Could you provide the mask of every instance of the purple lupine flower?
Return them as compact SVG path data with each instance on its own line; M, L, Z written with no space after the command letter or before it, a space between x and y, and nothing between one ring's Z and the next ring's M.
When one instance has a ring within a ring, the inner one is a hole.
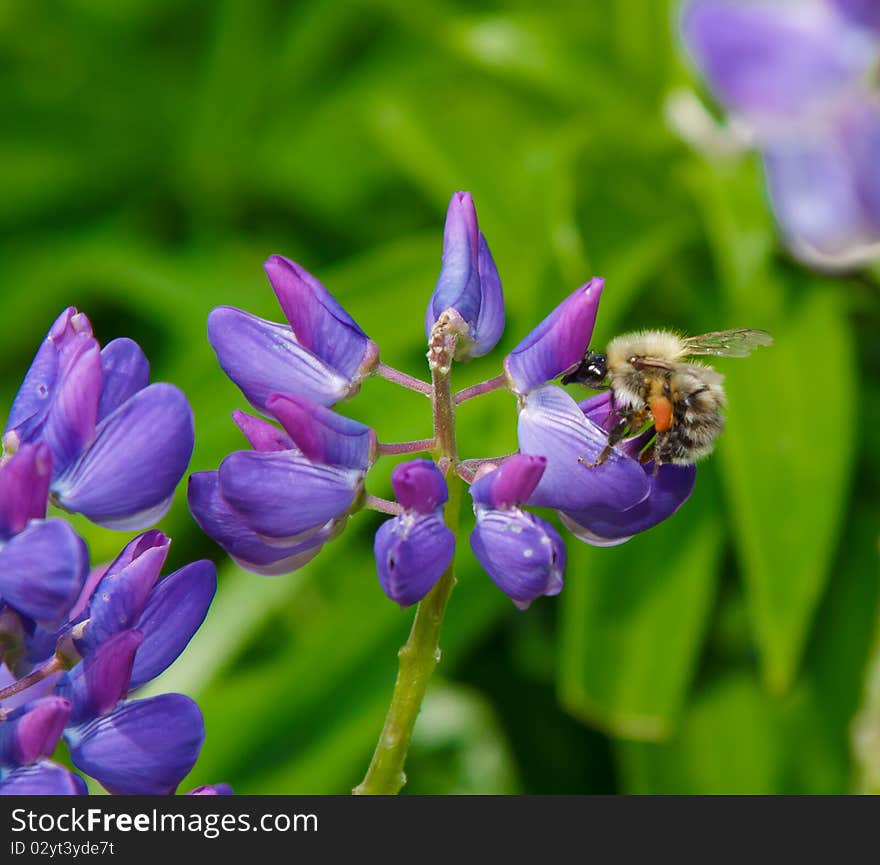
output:
M80 592L88 570L88 553L85 544L68 523L58 518L45 519L47 495L52 463L50 448L46 444L27 445L0 461L0 608L4 603L32 620L48 627L53 627L65 619Z
M261 574L285 573L302 566L317 554L323 544L343 530L348 511L362 492L365 473L376 457L376 437L370 428L309 400L283 394L272 394L266 401L266 408L283 424L283 433L264 421L239 413L236 417L255 450L233 452L222 461L219 470L192 474L189 485L189 504L197 523L243 567Z
M504 360L504 369L511 390L518 394L524 394L572 370L580 364L592 336L599 303L604 286L604 278L593 278L566 298L536 327L532 330Z
M875 166L880 162L880 100L870 77L880 55L880 13L874 0L793 0L787 3L722 0L692 0L683 6L682 32L685 43L714 96L726 107L763 156L772 207L792 250L808 262L829 266L846 266L880 256L880 187Z
M0 725L0 767L13 768L31 765L45 758L51 757L69 719L71 712L71 702L59 695L40 698L12 710L7 714Z
M493 349L502 335L504 327L504 302L501 281L485 238L479 228L472 196L466 192L455 192L448 207L444 234L441 272L428 306L425 323L426 334L429 340L435 324L443 315L459 336L455 355L458 360L483 356Z
M525 396L519 417L518 432L521 449L530 453L544 455L548 467L528 501L531 505L553 507L559 511L564 524L580 539L598 545L619 543L669 517L689 498L695 482L696 468L692 465L662 465L655 474L653 462L644 464L639 461L639 453L647 443L644 436L637 436L618 445L603 465L590 465L604 449L615 414L610 393L596 395L579 405L562 389L551 385L536 390Z
M531 392L523 399L518 419L518 440L523 452L545 457L547 464L540 481L529 499L529 504L566 510L580 510L595 506L602 506L625 511L648 497L650 486L642 466L617 448L601 466L590 466L607 444L608 436L605 430L587 417L567 392L555 385L547 385Z
M204 738L204 725L198 708L192 700L180 694L165 694L142 700L126 700L136 654L146 637L139 629L119 632L105 641L66 674L56 686L56 691L67 698L71 705L70 721L64 733L74 766L99 781L111 793L131 795L166 795L172 793L195 763Z
M193 766L204 737L204 725L198 708L189 698L178 694L166 694L143 700L128 699L133 691L162 673L179 656L204 619L216 589L216 571L208 560L192 563L157 581L170 541L160 532L150 531L131 541L110 566L91 579L71 612L69 624L57 631L44 657L49 658L58 644L66 658L77 652L82 656L59 680L53 677L26 691L50 689L50 696L16 709L6 718L13 720L52 699L67 707L61 727L75 767L99 781L109 792L146 795L171 793ZM79 793L81 785L44 760L39 773L22 773L25 759L7 760L0 776L0 793L17 792L26 783L36 790ZM20 730L0 720L0 742L14 742L22 752ZM30 745L31 760L52 755L49 746L39 749ZM14 697L0 707L9 710L14 704ZM0 743L0 756L10 751ZM37 742L37 727L30 741ZM33 658L35 667L44 658Z
M158 520L168 510L174 490L186 468L193 449L193 416L185 396L174 386L164 383L149 384L149 366L139 346L129 339L116 339L101 350L85 315L70 306L56 320L39 349L10 410L2 444L9 455L27 444L45 443L52 455L51 491L54 502L69 511L81 513L97 524L116 529L142 528Z
M279 255L272 255L264 265L269 280L288 321L287 325L265 320L233 307L216 307L208 317L208 338L224 371L254 407L261 411L268 411L267 401L274 393L289 393L328 407L357 393L362 380L373 372L378 362L378 348L317 279L296 263Z
M76 647L81 654L86 655L118 632L134 627L158 578L167 556L171 540L160 531L151 530L132 540L103 572L83 602L83 609L78 612L75 623L83 623L77 634Z
M374 550L380 584L387 595L403 608L421 600L434 586L453 559L455 548L455 536L445 523L443 517L443 506L449 497L445 479L435 463L429 460L419 459L396 466L392 473L392 484L397 500L404 509L403 513L385 522L376 533Z
M49 760L63 734L75 766L96 778L111 792L135 794L170 793L193 766L205 733L199 708L186 696L170 694L145 700L128 700L132 691L157 676L179 656L203 620L216 589L216 573L210 561L195 562L158 581L170 540L159 531L147 532L131 541L108 567L89 571L87 546L63 519L45 517L50 492L56 503L113 527L149 522L165 510L193 450L192 415L183 394L166 384L149 385L149 366L138 345L119 338L101 350L84 315L70 307L56 322L39 350L10 411L0 470L0 688L7 695L0 700L0 794L86 794L84 779Z
M536 597L557 595L563 589L566 554L563 542L555 528L544 520L522 509L539 483L547 465L546 458L518 453L475 480L470 489L476 517L476 525L471 535L470 542L475 555L496 585L521 609L526 609Z
M0 796L86 795L88 791L86 783L82 777L60 765L47 759L34 764L22 766L6 771L0 769Z
M180 655L204 619L216 589L216 571L209 561L196 561L155 582L167 552L167 537L150 531L128 545L98 583L77 626L75 644L84 656L55 687L72 702L71 723L64 733L75 766L96 779L111 792L147 795L171 793L194 765L204 737L204 725L197 705L181 694L165 694L143 700L128 700L125 696L160 674Z

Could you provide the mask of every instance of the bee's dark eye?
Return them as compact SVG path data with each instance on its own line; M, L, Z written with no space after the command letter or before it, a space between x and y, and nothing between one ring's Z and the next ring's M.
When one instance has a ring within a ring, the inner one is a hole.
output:
M562 377L562 384L567 384L575 382L594 388L602 387L607 376L607 364L605 356L591 351L587 351L580 365L572 372Z
M670 396L671 392L670 385L669 381L665 381L663 387L663 391L665 396Z

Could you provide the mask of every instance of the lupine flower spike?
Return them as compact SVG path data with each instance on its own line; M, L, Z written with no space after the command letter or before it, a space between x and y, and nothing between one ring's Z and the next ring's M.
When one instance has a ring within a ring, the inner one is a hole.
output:
M397 792L402 785L404 756L427 681L439 658L439 628L455 580L453 569L463 489L469 483L475 517L470 548L496 586L520 608L563 590L566 553L562 537L552 524L526 509L531 506L553 508L576 538L602 547L615 545L671 516L689 498L697 475L693 464L658 465L644 458L656 430L650 425L624 438L618 435L620 408L610 390L578 403L559 383L580 368L591 339L605 282L593 277L567 297L505 357L500 374L453 395L450 382L453 363L485 355L501 340L504 324L504 302L498 273L469 193L456 192L448 207L439 278L428 304L425 323L430 381L416 379L378 362L378 349L319 282L299 265L274 255L265 267L290 325L271 323L227 307L211 312L208 334L224 370L264 418L236 412L234 419L253 449L230 453L215 471L196 473L190 480L189 503L197 522L243 567L257 573L279 574L304 566L364 508L390 515L376 533L374 551L380 589L402 608L418 604L410 637L400 653L400 672L389 712L370 769L355 793ZM383 444L374 431L331 408L356 393L374 373L431 397L433 438ZM460 459L455 427L456 405L502 387L512 393L518 418L518 454ZM368 491L370 469L383 455L419 455L393 468L394 501Z
M132 700L139 688L156 677L180 655L203 620L216 590L216 574L210 561L195 562L159 579L171 540L158 530L144 532L128 543L110 565L90 570L87 546L63 518L46 516L48 500L109 527L146 526L166 511L193 447L192 414L184 395L170 384L149 385L149 366L137 343L119 338L101 349L84 314L70 308L59 317L41 346L10 411L0 463L0 795L87 793L85 778L51 759L63 740L73 766L114 794L170 794L194 765L206 733L200 711L191 699L178 693Z

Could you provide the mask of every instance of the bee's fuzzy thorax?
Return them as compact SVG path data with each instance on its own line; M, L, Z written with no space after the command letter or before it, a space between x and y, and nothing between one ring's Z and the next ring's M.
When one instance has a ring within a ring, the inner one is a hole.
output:
M682 357L684 353L683 338L673 331L655 330L645 330L627 334L617 337L610 342L607 348L606 353L609 368L619 368L628 362L628 358L633 356L652 357L670 361L675 361Z

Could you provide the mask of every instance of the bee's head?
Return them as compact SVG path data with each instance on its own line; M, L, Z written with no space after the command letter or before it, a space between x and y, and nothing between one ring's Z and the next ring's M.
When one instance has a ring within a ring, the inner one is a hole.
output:
M583 366L584 383L592 387L597 387L602 386L608 376L607 362L605 354L588 351L584 359Z
M606 355L588 350L579 366L572 372L562 378L562 383L566 384L575 382L594 389L603 387L608 373Z

